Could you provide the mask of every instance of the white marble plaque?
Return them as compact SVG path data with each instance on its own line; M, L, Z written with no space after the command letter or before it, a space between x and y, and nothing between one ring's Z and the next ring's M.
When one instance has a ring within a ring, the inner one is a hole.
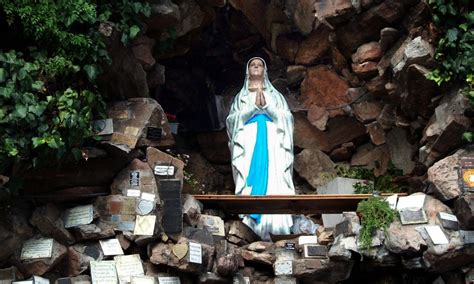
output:
M93 205L86 205L82 206L79 206L72 208L66 210L65 217L65 228L69 228L77 226L82 225L90 224L93 220Z
M306 244L317 244L317 237L316 235L312 235L310 236L300 236L298 239L298 243L300 246Z
M180 279L179 277L171 276L168 276L164 277L158 277L158 283L161 284L181 284Z
M115 261L109 260L107 261L91 261L90 264L91 276L92 280L92 284L114 284L118 283L117 276Z
M29 240L24 242L23 245L21 253L20 259L24 260L25 259L48 258L52 257L53 239L51 238L46 239L42 238L43 239Z
M132 197L140 197L141 193L142 192L138 189L128 189L127 192L127 196Z
M134 235L138 235L151 236L154 234L154 230L156 221L156 217L155 215L143 216L137 215L136 217L135 224Z
M33 280L25 280L21 281L16 281L10 283L14 284L34 284Z
M202 264L202 245L198 243L190 242L189 243L189 262L193 263Z
M399 195L396 194L392 195L386 198L386 200L388 203L391 209L395 210L397 207L398 196Z
M286 260L282 261L276 261L274 265L275 275L291 275L292 273L292 261L290 260Z
M155 277L149 276L132 276L131 279L131 284L155 284Z
M120 244L119 240L115 238L111 239L105 240L99 240L103 253L107 256L112 255L123 255L124 253Z
M143 192L141 194L141 199L151 201L155 201L156 195L151 193Z
M417 195L403 196L398 198L397 209L398 210L406 209L411 208L409 209L417 208L421 208L424 206L425 194L415 194Z
M137 202L137 206L136 211L139 215L146 215L151 213L155 207L155 203L152 201L141 199Z
M34 284L50 284L50 280L48 279L43 278L38 276L33 276L32 279Z
M119 278L120 282L131 282L131 276L143 276L144 272L142 262L138 253L133 255L115 256L114 258L117 271L117 274Z
M437 245L442 244L447 244L450 242L449 241L444 233L441 228L437 225L434 225L430 226L425 226L425 230L426 230L433 243L433 244Z
M448 220L455 222L458 222L458 220L456 216L456 215L451 214L443 212L439 212L439 214L440 218Z
M159 165L155 165L154 170L154 174L160 176L173 176L174 174L174 166Z

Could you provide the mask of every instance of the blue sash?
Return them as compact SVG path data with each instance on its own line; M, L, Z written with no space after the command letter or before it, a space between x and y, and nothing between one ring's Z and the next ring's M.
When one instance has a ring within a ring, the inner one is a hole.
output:
M245 125L256 122L257 124L257 135L249 171L246 182L248 186L252 188L251 195L266 195L268 182L268 151L267 128L266 121L272 122L272 119L266 114L256 114L247 121L246 120ZM251 218L255 219L256 223L259 224L261 219L261 214L250 214Z

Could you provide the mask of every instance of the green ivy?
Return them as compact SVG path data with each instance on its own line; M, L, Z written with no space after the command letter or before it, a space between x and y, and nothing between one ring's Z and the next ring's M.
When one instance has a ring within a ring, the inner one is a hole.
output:
M367 200L361 201L358 205L357 211L361 216L361 228L359 237L360 247L363 249L367 249L371 248L373 236L376 232L376 230L381 229L385 231L389 226L395 219L396 215L395 211L391 209L387 201L380 197L372 197Z

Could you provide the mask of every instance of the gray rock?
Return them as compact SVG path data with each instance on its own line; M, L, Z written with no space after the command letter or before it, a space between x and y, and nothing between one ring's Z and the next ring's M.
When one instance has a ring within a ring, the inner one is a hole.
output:
M334 261L318 259L297 259L293 261L293 271L292 275L304 283L327 282L333 283L345 280L349 277L352 269L353 263L352 261Z
M380 32L380 40L379 40L381 51L385 51L390 48L390 47L398 38L400 34L400 33L397 29L388 27L387 28L383 28Z
M421 65L426 66L427 62L431 63L432 59L434 55L434 49L432 45L426 41L419 36L412 40L410 40L406 46L402 46L403 50L403 56L400 61L397 57L392 58L391 64L393 73L396 78L399 75L401 71L408 67L409 65L417 63Z
M461 228L468 230L474 230L474 194L467 194L461 196L455 201L454 206L458 220L459 218Z
M324 184L324 179L323 174L329 174L334 173L334 169L335 165L326 154L316 149L305 149L295 157L295 161L294 166L299 175L305 179L312 186L316 188Z
M110 237L115 236L115 232L114 229L115 225L113 222L101 220L100 219L90 224L84 225L80 225L73 228L74 234L78 240L95 240L102 239Z
M72 277L77 276L82 273L88 269L91 261L98 261L103 260L104 256L102 251L98 244L88 243L90 244L77 244L68 248L66 265L67 271L67 276Z
M405 130L398 128L394 128L388 132L386 138L386 142L390 152L391 160L396 168L402 169L404 174L409 174L414 170L415 164L412 158L415 148L408 142L406 132Z
M253 231L253 230L240 221L234 220L233 221L229 221L225 223L226 238L230 242L240 246L252 243L261 239Z
M387 237L385 241L385 247L390 251L394 253L401 254L407 254L418 253L422 251L427 245L426 241L424 240L415 228L417 226L413 225L403 226L400 222L396 221L390 225L387 231Z
M462 191L459 185L458 169L459 165L459 157L467 152L463 150L459 150L454 154L447 157L437 162L429 168L427 173L428 175L427 181L431 183L430 188L436 195L439 198L443 201L451 200L458 197L462 192Z

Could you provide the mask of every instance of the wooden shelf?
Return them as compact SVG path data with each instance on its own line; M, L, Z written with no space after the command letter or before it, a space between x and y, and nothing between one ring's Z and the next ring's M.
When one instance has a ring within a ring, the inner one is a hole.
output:
M193 195L196 199L203 203L205 209L220 209L227 213L234 214L263 213L261 214L305 214L328 213L340 213L346 211L355 211L359 202L373 196L370 194L325 194L323 195L274 195L260 196L238 195ZM381 196L389 196L394 193L385 193ZM404 193L398 193L399 196L404 196Z

